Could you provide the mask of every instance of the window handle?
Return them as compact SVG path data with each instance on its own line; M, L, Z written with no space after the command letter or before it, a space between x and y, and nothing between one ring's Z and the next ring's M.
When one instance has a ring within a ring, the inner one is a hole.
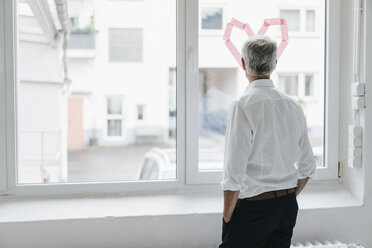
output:
M192 73L196 73L196 65L197 67L196 58L196 53L195 48L191 47L188 50L189 58L190 68Z

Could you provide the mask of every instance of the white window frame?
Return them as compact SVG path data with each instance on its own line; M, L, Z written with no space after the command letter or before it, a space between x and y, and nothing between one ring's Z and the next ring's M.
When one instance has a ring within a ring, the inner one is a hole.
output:
M18 185L16 171L18 159L17 149L17 103L18 82L17 73L17 39L15 30L16 24L16 1L0 0L0 195L8 194L20 196L25 195L46 195L91 194L114 192L167 190L220 190L219 183L222 177L222 171L198 171L198 111L194 111L199 108L197 99L199 87L198 83L198 40L199 36L198 29L199 19L198 0L177 0L177 171L175 180L125 181L105 182L59 183ZM326 91L326 103L327 109L326 124L326 168L320 174L317 179L337 179L338 149L338 94L340 46L338 40L340 32L340 3L336 0L328 0L328 12L327 45L326 64L328 65L326 73L328 82L335 82L327 84Z
M326 21L325 38L326 42L325 47L325 80L326 84L325 91L325 107L324 150L323 161L324 167L317 168L317 178L314 180L334 180L338 178L338 148L339 142L338 137L339 123L338 125L339 115L338 107L339 99L339 63L340 49L339 45L340 25L339 21L340 3L336 0L326 0ZM198 34L193 30L199 30L196 26L198 24L196 13L198 13L198 0L191 0L187 2L187 8L189 12L186 22L186 31L187 33L186 46L188 53L188 59L186 69L186 107L186 133L191 134L187 136L186 144L187 156L186 180L187 184L216 183L222 180L222 170L218 171L214 170L199 170L199 134L198 130L199 116L198 105L199 87L197 82L199 82L198 52ZM294 6L293 9L311 9ZM290 8L280 6L277 10ZM316 14L320 11L316 11Z
M125 109L124 99L125 99L123 95L106 95L105 98L105 102L104 106L105 106L104 112L105 110L105 114L104 135L105 141L110 141L121 140L125 139L126 136L125 131L125 124L124 126L125 117L124 112L125 114ZM113 98L120 98L121 102L121 114L109 114L108 111L108 99L112 97ZM121 135L119 136L109 136L108 133L108 120L120 120L121 122Z
M277 10L278 8L278 16L280 16L280 10L299 10L300 12L300 30L298 31L292 31L288 30L290 36L299 36L304 37L302 36L309 37L318 36L320 35L320 31L316 28L319 21L319 15L321 15L320 10L317 8L312 6L304 7L300 5L296 6L292 5L289 6L285 5L278 5ZM315 11L315 30L313 31L308 31L306 30L307 20L307 10L311 10ZM332 6L333 6L338 3L333 3L332 0L327 4L327 7Z
M307 102L311 102L319 100L319 94L317 93L319 89L320 85L316 84L313 84L313 89L314 95L312 96L306 96L305 93L305 77L308 76L312 76L315 83L319 76L318 73L313 72L299 72L301 73L295 72L278 72L278 77L280 76L284 76L297 75L298 77L298 91L297 93L298 97L296 96L292 96L296 98L303 100Z

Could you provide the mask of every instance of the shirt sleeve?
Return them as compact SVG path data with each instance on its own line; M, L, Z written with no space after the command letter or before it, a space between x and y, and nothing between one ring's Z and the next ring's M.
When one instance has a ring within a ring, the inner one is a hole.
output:
M236 191L241 190L242 180L246 172L247 165L249 154L251 153L252 143L252 130L248 120L237 100L230 103L227 113L227 123L225 135L224 165L223 178L221 184L222 190Z
M297 177L298 179L302 179L307 177L314 178L316 174L316 163L311 144L310 143L308 136L308 131L306 119L301 107L302 115L302 120L303 120L301 124L302 132L299 142L299 152L297 160L295 164L297 168Z

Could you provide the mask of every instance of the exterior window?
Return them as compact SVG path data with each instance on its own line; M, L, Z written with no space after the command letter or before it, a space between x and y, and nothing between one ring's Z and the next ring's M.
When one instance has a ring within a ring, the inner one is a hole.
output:
M139 120L143 120L143 113L144 105L137 105L137 119Z
M280 10L280 16L286 19L287 20L288 30L289 31L300 31L300 10L296 9L295 10L289 9L284 9Z
M122 102L120 97L112 97L107 99L107 114L112 115L118 114L118 115L122 114Z
M109 57L111 62L142 62L143 58L143 33L142 29L134 28L109 28Z
M203 7L201 11L202 19L202 25L201 23L202 29L207 30L211 29L212 30L221 30L222 28L223 13L223 9L219 7Z
M121 120L108 120L107 131L108 136L120 136L122 135L122 131L121 127L122 123Z
M292 32L313 33L316 31L316 12L314 9L301 8L297 9L280 9L280 16L287 19L288 31Z
M122 136L122 98L120 97L108 97L107 100L107 136Z
M315 10L306 10L306 32L315 32Z
M75 29L79 27L79 25L78 16L72 16L71 18L70 16L70 21L72 29Z
M284 93L295 97L302 100L308 100L313 98L311 97L315 97L314 86L314 76L315 75L311 74L297 73L299 74L288 75L284 74L280 74L278 77L278 85L279 89L283 91Z
M220 182L222 174L227 111L230 102L240 96L249 83L244 72L228 51L222 39L222 34L227 21L234 17L245 23L249 22L256 33L267 13L288 18L290 31L288 47L282 55L276 69L271 76L276 86L297 99L303 107L308 122L310 139L322 179L337 179L337 124L339 111L329 111L338 106L338 76L339 48L327 44L337 44L339 34L325 31L336 28L340 10L335 1L318 0L307 3L300 1L290 2L281 0L243 1L238 0L218 1L203 0L178 2L173 0L151 1L70 1L68 14L72 25L79 28L71 33L70 47L74 38L91 35L97 42L92 45L75 46L62 61L64 44L55 39L62 24L54 17L56 9L52 1L45 1L49 8L33 9L29 1L15 0L19 7L17 12L12 4L5 4L4 13L17 13L12 23L8 14L0 32L0 50L6 51L6 67L0 63L0 71L6 71L7 77L0 73L0 81L11 104L4 105L5 112L16 116L0 115L0 122L7 123L6 127L0 126L0 147L6 147L6 154L14 164L0 163L0 188L12 189L16 192L52 192L59 187L62 193L69 183L76 183L68 190L80 192L92 192L99 187L104 191L179 188L187 184L216 184ZM238 49L247 38L245 32L234 28L232 40ZM279 26L269 28L266 34L280 43ZM62 75L66 61L69 69L65 79ZM69 91L64 90L65 83L69 83ZM14 36L3 30L16 32ZM137 183L145 180L152 180L147 183ZM323 159L324 148L328 151Z
M297 96L298 94L298 75L282 75L280 76L279 77L279 86L283 91L285 93L292 96Z
M314 96L314 76L312 75L306 75L305 78L305 91L304 95L307 96Z

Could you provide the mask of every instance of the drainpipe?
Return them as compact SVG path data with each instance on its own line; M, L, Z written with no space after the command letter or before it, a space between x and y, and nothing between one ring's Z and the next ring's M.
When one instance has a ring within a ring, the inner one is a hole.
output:
M67 0L55 0L56 7L58 15L59 20L61 25L63 36L63 56L64 76L64 80L65 84L69 84L71 83L71 79L69 77L68 63L67 58L68 42L70 37L71 27L71 26L68 15Z

